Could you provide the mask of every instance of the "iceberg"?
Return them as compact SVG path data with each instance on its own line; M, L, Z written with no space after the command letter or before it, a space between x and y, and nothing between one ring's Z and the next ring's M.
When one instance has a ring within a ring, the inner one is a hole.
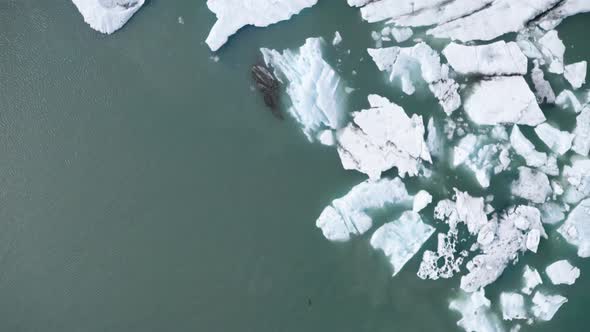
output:
M371 49L367 50L380 71L388 72L390 82L399 78L401 82L403 92L410 95L414 93L415 89L411 79L415 75L414 68L418 68L422 79L428 84L431 91L439 101L439 102L446 114L450 114L458 108L461 104L461 100L458 91L459 86L454 80L449 77L449 67L446 65L441 65L439 54L425 43L421 42L411 47L394 47Z
M564 76L569 83L571 84L574 89L580 88L586 81L587 65L587 61L581 61L576 63L565 66L564 71Z
M72 0L74 4L82 15L86 23L89 24L92 29L105 34L110 34L122 28L131 18L144 4L145 0Z
M527 57L523 54L518 45L514 42L507 43L503 41L499 41L491 44L474 46L461 45L453 42L448 45L442 52L447 59L450 65L457 73L465 75L482 75L486 76L505 75L524 75L527 71Z
M419 251L422 246L434 232L434 228L424 223L417 213L410 211L406 211L395 221L386 223L375 231L371 238L370 243L372 247L378 250L382 250L389 259L394 271L392 276L395 276L412 257Z
M548 71L552 73L559 74L564 73L564 62L565 46L559 37L556 30L552 30L548 32L538 40L538 44L541 46L541 51L549 65Z
M533 297L532 301L533 303L532 312L536 318L542 321L548 321L552 319L561 306L567 302L567 298L560 295L547 295L538 291L537 291Z
M500 302L502 313L503 320L523 319L527 319L527 314L524 302L524 297L520 294L512 292L502 292L500 295Z
M590 257L590 199L586 199L582 201L571 211L563 225L558 228L558 232L562 235L567 242L577 247L578 248L577 255L584 258Z
M207 5L210 11L216 15L217 19L205 41L212 51L216 51L224 45L230 37L243 27L249 25L260 27L265 27L275 23L289 19L300 12L304 9L314 6L318 0L275 0L271 1L265 0L208 0Z
M352 235L359 235L364 233L372 227L372 219L369 214L371 211L381 209L388 205L397 205L411 207L412 201L412 197L407 193L404 183L398 178L392 179L381 179L377 181L365 181L354 187L344 196L335 200L323 210L316 222L316 226L321 229L324 236L331 241L346 241L350 239Z
M286 50L281 53L274 50L263 48L261 50L266 65L274 68L275 75L281 83L287 84L287 93L291 99L292 105L288 111L302 126L305 133L309 140L314 140L319 132L325 129L335 130L342 126L345 116L343 111L347 98L344 89L344 83L333 69L322 57L322 47L324 43L322 38L308 38L303 46L297 51Z
M395 27L391 29L391 33L396 42L400 43L405 41L411 38L413 34L413 33L412 29L408 28L395 28Z
M341 35L339 31L336 31L334 37L332 41L332 45L334 46L339 45L342 41L343 40Z
M518 155L522 156L525 160L527 166L538 168L543 166L547 164L547 154L542 152L537 151L532 143L524 136L520 130L517 125L513 125L510 137L510 142L512 147Z
M576 203L590 195L590 160L586 159L574 159L571 165L564 166L562 177L568 185L565 192L565 201L569 203Z
M553 263L548 266L545 271L547 275L551 281L554 285L564 284L569 285L573 285L578 277L580 276L580 270L576 267L572 266L567 260L561 260Z
M557 154L562 155L569 151L572 145L574 135L569 133L565 131L561 131L547 123L542 123L535 128L535 132L544 143L552 150Z
M532 201L532 202L541 204L545 202L552 192L552 188L547 175L541 172L533 170L524 166L518 167L519 175L517 181L513 182L511 189L513 195Z
M542 280L540 275L536 269L531 267L527 265L524 269L523 276L523 280L524 286L521 290L523 293L528 295L532 294L532 292L538 285L542 284Z
M544 73L539 67L539 61L535 59L533 62L534 66L531 72L531 77L535 90L535 94L539 103L545 102L551 104L555 102L556 100L555 92L553 90L550 84L544 77Z
M472 293L461 293L458 298L451 301L449 308L461 314L462 318L456 324L468 332L500 332L505 331L500 320L491 310L491 302L485 296L484 290L481 289Z
M421 190L414 196L413 208L412 210L417 213L423 209L432 202L432 196L427 191Z
M577 113L580 113L583 108L582 104L574 94L571 90L564 90L557 96L556 100L556 104L562 108L562 109L566 109L570 107Z
M537 104L535 96L530 89L522 76L499 76L486 80L482 80L474 84L472 93L466 98L464 105L465 111L473 122L480 125L513 124L517 124L535 126L545 121L545 117Z
M585 107L576 118L576 126L573 132L574 137L573 139L572 150L579 154L583 156L588 156L590 149L590 107Z
M424 137L425 131L422 117L415 115L408 117L403 108L383 97L376 95L369 95L368 98L371 108L353 113L353 122L349 123L345 128L337 132L337 149L344 169L354 169L366 174L372 179L380 178L381 173L393 167L397 168L398 172L402 177L406 175L414 176L418 174L418 167L421 160L432 162Z

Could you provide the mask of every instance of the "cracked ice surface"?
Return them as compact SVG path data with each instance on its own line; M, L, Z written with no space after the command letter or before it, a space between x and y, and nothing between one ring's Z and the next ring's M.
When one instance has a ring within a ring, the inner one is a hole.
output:
M144 0L72 0L72 1L82 15L85 22L91 26L91 28L105 34L110 34L122 28L127 22L144 4Z
M373 234L370 241L371 246L376 249L382 250L389 259L394 271L392 276L395 276L412 257L419 251L422 246L434 232L434 228L422 222L421 217L416 213L412 211L406 211L396 220L385 224L376 230Z
M236 33L238 30L247 25L251 25L259 27L265 27L272 24L289 19L294 15L306 8L311 7L317 3L317 0L275 0L271 1L265 0L208 0L207 5L210 11L216 14L217 20L213 26L206 40L206 42L212 51L216 51L226 43L229 37Z
M457 73L465 75L483 75L487 76L502 75L524 75L527 71L527 57L523 54L518 45L514 42L507 43L503 41L499 41L491 44L474 46L461 45L456 43L450 43L442 52L447 59L450 65Z
M266 64L273 67L277 78L283 83L288 83L287 92L293 105L289 108L289 112L302 126L304 132L311 141L323 129L337 129L341 127L344 118L343 109L346 102L346 94L344 90L344 84L340 77L322 57L323 38L308 38L305 43L298 51L286 50L281 53L274 50L263 48L261 50Z
M509 124L517 124L535 126L545 121L545 117L537 104L535 96L531 91L524 79L520 76L498 76L487 80L483 80L474 84L472 93L467 97L464 104L464 108L471 120L477 124L484 125Z
M389 205L397 205L411 207L412 201L412 197L407 193L404 183L398 178L392 179L381 179L377 181L365 181L354 187L343 197L333 200L331 204L324 209L316 221L316 226L321 229L324 236L331 241L347 241L354 235L359 235L364 233L372 227L372 219L369 213L373 210L381 209Z
M409 117L401 107L378 95L369 95L368 99L371 108L353 114L353 122L337 133L337 139L338 153L345 169L355 169L366 174L373 179L379 178L381 173L393 167L397 168L401 177L407 175L414 176L418 174L418 167L421 160L431 162L430 156L427 145L424 139L425 129L421 116L413 115Z

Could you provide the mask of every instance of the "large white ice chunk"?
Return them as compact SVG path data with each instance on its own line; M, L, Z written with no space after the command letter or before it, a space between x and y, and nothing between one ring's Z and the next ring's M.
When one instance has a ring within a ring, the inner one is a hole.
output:
M590 195L590 160L586 159L574 159L571 165L564 166L563 173L563 177L568 185L565 192L565 201L569 203L576 203Z
M431 161L430 155L424 137L425 131L422 117L415 115L409 117L401 107L385 98L377 95L369 95L368 98L371 108L353 114L353 122L337 133L338 152L345 169L355 169L366 174L373 179L379 178L382 172L395 166L401 176L409 175L414 176L418 174L418 167L420 160Z
M588 156L590 149L590 107L585 107L581 112L576 118L576 126L573 132L574 136L572 150L579 154L584 156Z
M514 125L511 133L510 140L512 148L520 155L524 158L527 165L531 167L535 167L537 168L546 165L547 161L547 154L537 151L532 143L524 136L520 130L517 125Z
M590 12L590 2L586 0L564 0L557 6L552 9L547 13L540 17L538 24L540 26L545 30L550 30L554 28L561 23L563 19L577 14L586 12Z
M531 78L533 82L535 93L538 102L541 103L545 102L551 104L555 102L556 100L555 92L553 90L549 82L545 79L543 71L539 68L539 62L536 58L533 62L534 66L531 72Z
M253 25L259 27L264 27L282 21L287 20L304 9L312 6L316 4L318 0L212 0L208 0L207 3L209 10L216 14L217 20L207 37L206 42L212 51L216 51L227 42L228 38L246 25Z
M419 251L422 246L434 232L434 228L432 226L425 224L417 213L410 211L406 211L395 221L386 223L375 231L371 238L370 243L373 248L382 250L389 259L393 269L393 276L395 276L412 257Z
M580 88L586 81L587 65L587 61L582 61L576 63L565 66L564 72L564 76L569 83L571 84L574 89Z
M460 313L463 317L456 324L468 332L501 332L505 330L500 320L490 309L491 303L485 296L483 288L472 293L461 293L459 297L450 302L450 309Z
M335 241L345 241L350 239L351 235L357 235L365 233L372 225L372 219L369 214L372 210L381 209L388 205L397 205L411 207L412 201L412 197L407 193L404 183L398 178L392 179L381 179L377 181L366 181L361 183L353 188L343 197L333 200L331 204L324 209L316 222L316 226L322 230L323 234L328 240Z
M478 82L474 84L472 93L466 99L464 105L464 109L474 123L482 125L511 124L519 124L533 126L537 125L545 121L545 117L537 104L535 96L530 89L522 76L500 76Z
M513 195L532 201L532 202L541 204L545 202L552 192L552 188L550 183L546 174L531 169L527 167L522 166L518 168L519 172L518 180L514 182L511 187L511 191Z
M564 73L564 62L565 46L559 37L556 30L551 30L538 40L538 42L541 48L541 51L544 56L549 64L548 70L553 73L560 74Z
M496 0L483 9L472 14L440 25L427 32L439 38L449 38L453 40L467 41L478 40L492 40L506 33L520 31L531 20L551 8L561 0L514 1L512 0Z
M84 18L84 21L91 26L91 28L102 33L110 34L122 28L125 24L143 5L146 0L72 0L75 5Z
M534 295L532 300L533 304L532 310L535 317L542 321L547 321L551 320L562 305L567 302L567 298L560 295L547 295L538 291Z
M531 267L527 265L524 269L523 276L523 281L524 287L523 285L522 291L523 293L528 295L532 294L532 292L538 285L542 284L542 280L540 275L536 269Z
M414 212L418 212L425 208L426 206L432 202L432 195L426 191L425 190L421 190L414 196L413 209Z
M449 77L449 67L446 65L441 65L439 54L425 43L421 42L411 47L393 47L373 49L368 49L368 52L380 70L388 73L390 82L398 79L401 81L402 91L407 94L413 94L415 88L412 82L415 76L419 73L424 81L428 84L431 91L439 101L445 113L450 114L460 106L461 100L458 91L459 86L454 80Z
M573 285L578 277L580 276L580 271L577 267L573 266L566 260L561 260L553 263L548 266L545 271L547 275L551 281L554 285L564 284L569 285Z
M523 54L518 45L514 42L507 43L503 41L499 41L491 44L474 46L461 45L456 43L451 43L442 51L452 68L458 73L466 75L483 75L487 76L502 75L524 75L527 71L527 57Z
M502 314L504 320L523 319L527 318L526 308L524 302L524 297L520 294L512 292L502 292L500 295L500 302Z
M324 43L322 38L308 38L303 46L297 51L285 50L282 54L274 50L263 48L261 49L266 65L273 67L275 74L280 82L288 84L287 91L293 105L289 109L290 114L303 126L303 130L311 141L319 131L326 129L337 129L341 127L344 118L343 109L346 102L346 94L344 90L344 84L340 77L322 57L322 48Z
M535 128L535 132L544 143L552 150L558 154L562 155L570 150L574 136L568 132L562 131L552 126L547 123L542 123Z
M590 199L585 199L578 204L569 214L565 222L557 231L566 239L566 241L578 248L578 256L583 257L590 257Z

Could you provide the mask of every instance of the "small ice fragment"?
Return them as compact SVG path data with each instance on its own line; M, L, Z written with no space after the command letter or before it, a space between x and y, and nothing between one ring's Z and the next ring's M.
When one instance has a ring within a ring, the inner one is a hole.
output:
M537 229L533 229L527 233L526 244L527 249L535 253L537 252L538 246L540 242L541 232Z
M375 231L371 238L370 243L373 248L382 250L389 259L394 271L392 276L395 276L412 257L419 251L422 246L434 232L434 228L422 222L421 218L417 213L410 211L406 211L395 221L386 223Z
M554 285L564 284L569 285L573 285L578 277L580 276L580 271L577 267L573 266L566 260L561 260L553 263L548 266L545 271L547 275L551 281Z
M574 137L573 141L572 150L579 154L583 156L588 156L590 149L590 107L585 107L576 118L576 126L573 132Z
M548 177L543 173L531 169L527 167L522 166L518 168L519 173L518 180L512 183L511 191L513 195L526 199L538 204L544 203L551 194L552 190Z
M322 144L328 146L333 146L335 143L335 139L334 134L332 130L323 130L318 136L318 141Z
M524 158L527 166L539 168L547 164L547 154L537 151L534 146L522 133L517 125L513 125L510 137L510 142L512 147L516 152L518 154Z
M561 155L565 154L571 148L574 135L568 132L560 130L552 126L547 123L542 123L535 128L535 132L544 143L552 150L558 154Z
M391 29L391 33L396 42L400 43L406 41L412 37L413 33L412 29L407 27L405 28L393 28Z
M336 31L334 37L332 41L332 45L337 46L335 45L339 45L342 41L343 40L341 34L340 35L339 31Z
M502 332L504 329L500 320L490 309L491 303L485 296L483 287L482 289L469 293L462 292L459 297L451 301L449 307L452 310L461 313L462 317L456 324L468 332Z
M589 198L582 201L571 211L563 225L558 228L558 232L565 238L568 243L578 247L578 256L585 258L586 257L590 257L590 198Z
M524 285L521 291L525 294L530 295L535 288L543 282L539 273L536 269L526 265L523 272L523 283Z
M524 303L524 297L520 294L512 292L502 292L500 295L500 303L502 312L503 320L523 319L527 319L527 315Z
M131 18L144 4L145 0L72 0L72 1L82 15L86 23L89 24L92 29L105 34L110 34L122 28Z
M178 23L182 25L183 23L184 25L184 18L181 16L179 16L178 19Z
M562 305L567 302L567 298L560 295L546 295L538 291L537 291L533 297L532 301L533 303L532 312L536 318L542 321L547 321L551 320Z
M540 207L541 211L541 216L543 223L548 224L555 224L560 222L565 219L564 208L558 204L554 202L547 202Z
M583 106L582 105L578 99L571 90L564 90L557 96L556 101L556 105L557 105L564 109L571 107L577 114L581 111Z
M550 84L544 77L544 73L539 67L539 62L536 58L534 61L534 66L531 72L531 77L535 90L535 94L539 103L545 102L551 104L555 102L556 98L555 93L552 88Z
M565 66L564 72L564 76L568 82L572 85L573 89L577 89L581 87L586 81L587 63L586 61L583 61Z
M420 190L414 197L413 208L413 212L418 212L425 208L426 206L432 202L432 197L428 192L424 190Z
M541 47L541 51L549 63L548 71L552 73L558 74L562 74L564 71L564 62L565 47L563 43L559 38L556 30L551 30L538 40L539 44Z

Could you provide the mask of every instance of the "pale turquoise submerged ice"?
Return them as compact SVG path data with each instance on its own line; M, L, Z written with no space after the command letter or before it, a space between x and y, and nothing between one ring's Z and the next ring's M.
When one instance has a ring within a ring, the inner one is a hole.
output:
M204 41L215 19L202 2L187 0L173 2L149 1L119 32L107 37L90 30L71 3L24 0L0 3L0 180L0 290L0 329L10 331L344 331L455 331L459 316L446 309L459 280L423 281L417 278L418 259L412 259L394 279L386 257L369 246L370 233L344 245L327 242L313 223L327 204L364 179L359 173L343 171L334 149L309 143L293 120L279 121L266 110L260 96L251 90L250 65L260 59L259 47L282 49L299 47L307 37L322 36L329 42L338 29L344 42L327 57L350 86L357 89L349 102L348 111L367 108L366 95L378 93L403 106L406 111L425 115L440 112L440 107L430 95L411 99L388 85L363 50L372 46L370 25L362 24L357 10L326 0L286 22L264 29L246 28L233 37L218 54L221 61L213 62ZM584 312L590 302L589 261L575 258L576 251L547 226L550 240L541 243L540 255L527 255L485 293L497 301L498 291L518 285L524 263L542 267L566 257L582 271L576 284L559 290L569 300L549 323L535 325L535 331L582 330L590 323ZM590 49L585 44L588 15L566 20L558 29L566 47L567 63L590 58ZM478 195L476 182L468 173L455 175L443 169L445 176L423 183L408 180L410 195L422 187L429 187L438 201L455 185ZM492 184L499 208L508 203L505 189L512 175L505 175ZM558 109L547 108L544 115L570 129L574 117L560 118ZM400 216L401 211L389 211L375 220L375 228ZM435 247L434 236L424 247Z

